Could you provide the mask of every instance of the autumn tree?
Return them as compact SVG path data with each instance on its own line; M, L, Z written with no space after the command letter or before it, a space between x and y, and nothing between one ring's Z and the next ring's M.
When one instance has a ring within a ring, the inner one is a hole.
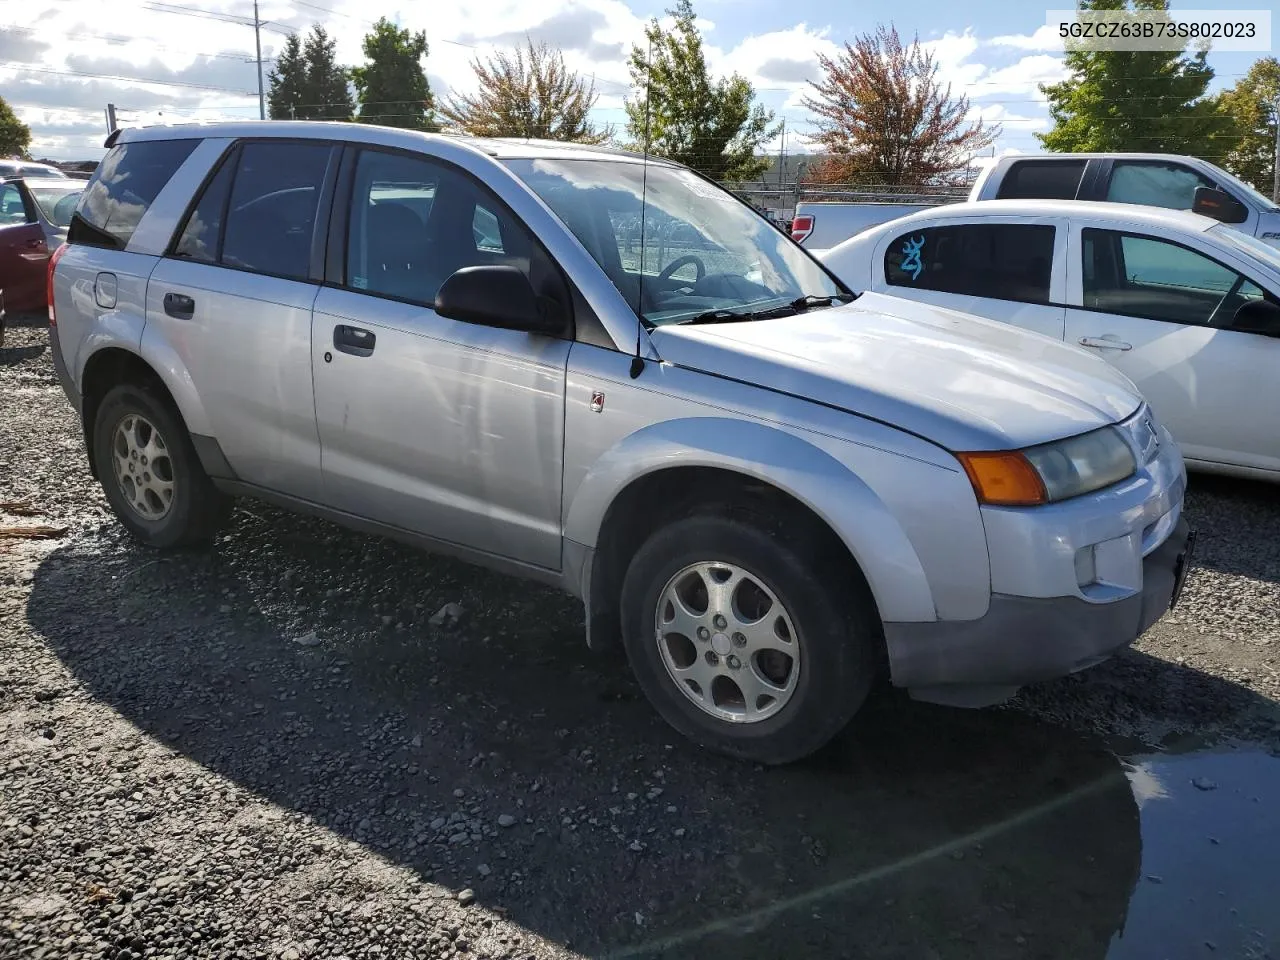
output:
M1222 152L1213 145L1227 129L1213 99L1204 95L1214 75L1204 48L1189 56L1185 50L1140 51L1126 50L1082 50L1069 48L1064 62L1071 74L1060 83L1039 85L1048 100L1053 129L1036 136L1048 150L1068 152L1162 152L1203 156ZM1080 0L1080 11L1147 11L1168 13L1168 0Z
M350 71L357 89L360 108L358 121L428 131L439 129L435 115L435 102L422 64L429 50L425 32L413 33L407 29L400 29L383 16L364 39L362 47L367 63Z
M818 132L814 138L826 156L809 170L814 181L830 183L863 179L882 184L917 186L949 179L962 171L970 157L993 143L1001 130L969 119L969 102L964 96L952 97L951 88L938 80L938 64L916 39L905 46L895 28L880 26L874 33L862 35L835 57L819 55L819 63L825 75L820 82L811 82L813 93L803 104L817 116Z
M1219 94L1216 105L1230 122L1226 138L1227 148L1220 162L1223 166L1264 193L1270 195L1274 187L1277 128L1277 104L1280 100L1280 62L1274 57L1265 57L1256 61L1245 75L1232 87Z
M598 99L594 87L566 66L562 54L549 48L545 43L536 46L530 41L512 53L500 52L483 63L477 58L472 65L480 88L475 95L452 95L441 109L442 115L464 132L478 136L531 138L597 144L607 142L614 132L610 126L599 130L589 120L589 114Z
M351 92L349 70L336 62L336 42L321 25L315 24L304 41L296 33L287 38L269 76L268 106L270 119L350 120L354 112L354 103Z
M635 143L653 153L680 162L714 179L740 182L754 179L768 167L770 161L757 155L762 145L777 134L773 113L755 103L752 85L738 74L713 81L709 73L691 0L677 0L675 8L666 11L676 21L670 30L661 26L655 17L646 28L646 47L633 46L629 63L635 95L626 101L627 131Z
M0 157L16 156L25 159L31 139L31 129L20 120L5 100L0 96Z

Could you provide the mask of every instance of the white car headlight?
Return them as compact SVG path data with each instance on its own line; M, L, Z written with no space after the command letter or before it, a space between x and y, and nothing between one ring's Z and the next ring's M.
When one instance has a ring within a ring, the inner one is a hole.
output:
M1082 435L1027 449L1024 454L1041 478L1049 501L1063 500L1103 488L1126 478L1135 473L1136 463L1132 449L1119 429L1108 427Z

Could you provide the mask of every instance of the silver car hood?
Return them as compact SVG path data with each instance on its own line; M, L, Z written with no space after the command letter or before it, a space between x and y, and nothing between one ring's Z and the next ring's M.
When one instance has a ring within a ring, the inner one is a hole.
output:
M1138 409L1142 398L1133 383L1104 361L1076 348L1034 333L956 311L868 292L849 305L816 309L792 317L734 323L659 327L653 334L653 343L662 360L807 398L910 431L951 450L989 450L1018 448L1081 433L1123 419Z

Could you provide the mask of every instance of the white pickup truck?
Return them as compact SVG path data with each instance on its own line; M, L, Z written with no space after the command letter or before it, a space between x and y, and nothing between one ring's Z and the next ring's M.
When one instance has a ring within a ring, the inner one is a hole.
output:
M1196 212L1216 219L1274 246L1280 246L1280 207L1254 188L1212 163L1194 157L1162 154L1114 153L1080 153L1005 157L986 167L972 188L969 200L1013 199L1078 200L1130 203Z
M962 200L961 197L950 198L925 196L911 198L909 202L852 201L802 201L797 204L791 227L791 238L816 256L865 230L896 219L933 208L943 203Z

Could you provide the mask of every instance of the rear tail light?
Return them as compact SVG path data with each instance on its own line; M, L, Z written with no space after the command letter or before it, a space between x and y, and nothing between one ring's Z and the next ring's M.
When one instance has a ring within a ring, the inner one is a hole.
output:
M62 243L53 253L48 262L46 288L46 297L48 309L48 318L51 326L56 326L56 320L54 298L54 274L57 263L67 249L67 243Z
M794 241L801 244L813 231L815 218L811 215L799 215L794 217L791 227L791 236Z

